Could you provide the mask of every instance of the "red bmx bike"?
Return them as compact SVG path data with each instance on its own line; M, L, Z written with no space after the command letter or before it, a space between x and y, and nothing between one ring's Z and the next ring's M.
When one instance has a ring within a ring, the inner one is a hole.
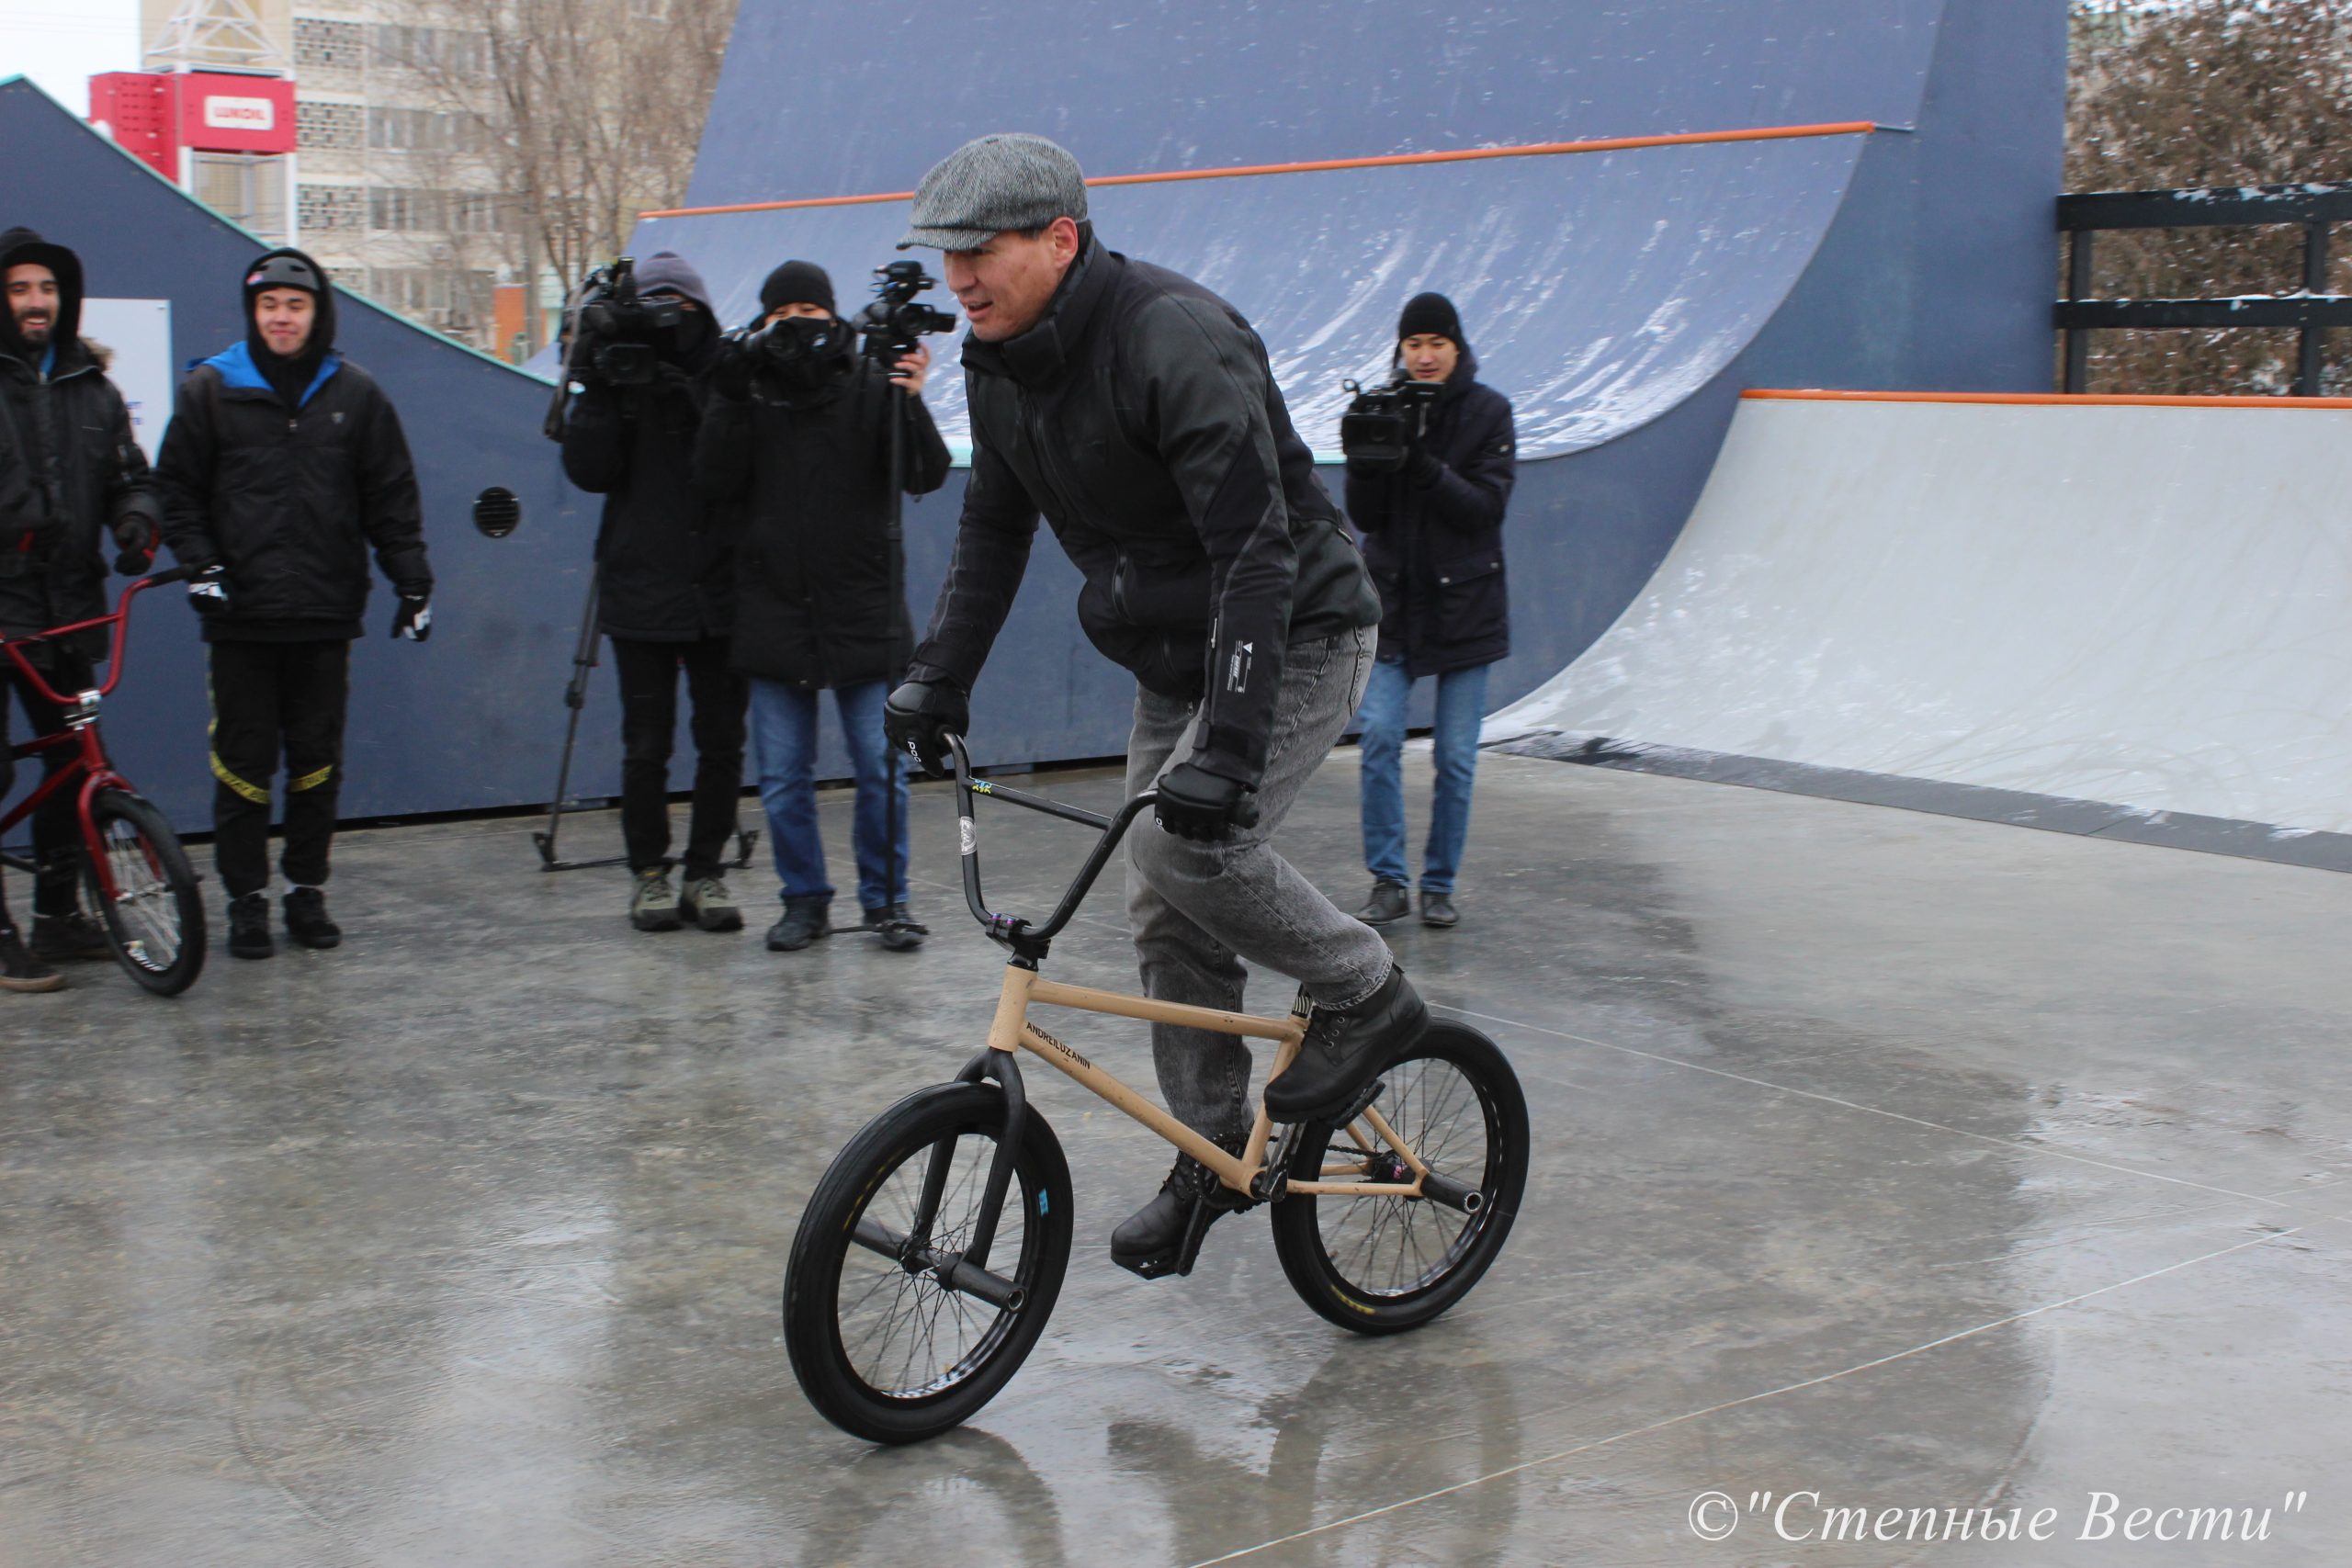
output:
M15 638L0 637L0 650L36 694L62 709L65 722L58 731L11 747L10 756L22 760L63 749L69 761L0 818L0 836L27 819L59 792L73 791L83 847L83 880L88 901L103 921L113 955L136 983L157 995L175 995L189 987L201 971L205 955L205 923L198 877L169 820L113 767L102 745L97 720L102 699L111 693L122 676L129 611L136 595L148 589L181 581L189 574L181 567L142 577L127 586L112 614ZM107 678L101 686L72 694L58 693L27 655L35 645L99 626L111 628ZM0 863L30 873L36 867L23 857L0 853Z

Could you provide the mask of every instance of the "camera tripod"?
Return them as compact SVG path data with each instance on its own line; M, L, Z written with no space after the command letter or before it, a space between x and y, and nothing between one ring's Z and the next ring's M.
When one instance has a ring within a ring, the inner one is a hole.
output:
M581 859L561 859L557 842L564 816L605 808L601 804L575 801L569 795L569 776L591 673L599 665L598 581L592 569L572 662L572 673L563 698L569 712L556 784L544 827L531 834L545 873L625 863L626 854ZM749 865L760 834L757 829L739 829L735 836L737 852L729 864L739 870Z

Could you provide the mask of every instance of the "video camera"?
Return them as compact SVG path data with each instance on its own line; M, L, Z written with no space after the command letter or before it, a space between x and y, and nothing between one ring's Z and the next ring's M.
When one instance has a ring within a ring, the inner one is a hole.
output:
M1351 378L1342 385L1353 396L1340 422L1341 449L1346 457L1380 466L1397 467L1426 433L1428 418L1445 384L1400 377L1385 387L1368 389Z
M643 297L637 290L632 257L622 257L609 268L598 268L588 276L564 326L572 344L567 355L567 368L576 368L582 353L595 375L614 386L644 386L655 380L658 366L657 333L676 328L684 320L685 306L673 297Z
M957 317L918 301L915 297L937 285L920 261L909 259L891 262L876 270L875 299L861 311L853 324L864 340L868 356L893 367L898 359L913 351L920 337L954 331Z

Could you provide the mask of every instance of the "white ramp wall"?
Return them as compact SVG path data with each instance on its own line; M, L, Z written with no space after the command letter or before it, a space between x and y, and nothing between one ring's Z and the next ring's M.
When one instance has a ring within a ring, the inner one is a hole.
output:
M1487 721L1488 741L1544 733L1707 751L2340 833L2352 829L2352 410L2328 408L1751 400L1744 401L1696 512L1648 588L1590 650L1545 686Z

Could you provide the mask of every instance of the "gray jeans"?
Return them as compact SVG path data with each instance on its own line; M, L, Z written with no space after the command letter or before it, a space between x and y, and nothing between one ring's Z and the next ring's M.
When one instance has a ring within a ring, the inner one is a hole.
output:
M1126 900L1145 993L1155 998L1231 1010L1242 1009L1248 963L1301 983L1318 1003L1343 1007L1367 996L1385 980L1394 960L1378 933L1340 909L1273 850L1272 837L1357 709L1374 668L1376 632L1367 628L1332 638L1295 644L1287 649L1264 775L1255 799L1261 820L1221 843L1188 842L1142 819L1130 830ZM1163 1097L1177 1118L1213 1137L1242 1134L1253 1120L1246 1100L1252 1055L1239 1038L1195 1029L1153 1025L1155 1066ZM1190 759L1197 739L1198 705L1138 690L1127 757L1128 796L1150 787L1169 767Z

